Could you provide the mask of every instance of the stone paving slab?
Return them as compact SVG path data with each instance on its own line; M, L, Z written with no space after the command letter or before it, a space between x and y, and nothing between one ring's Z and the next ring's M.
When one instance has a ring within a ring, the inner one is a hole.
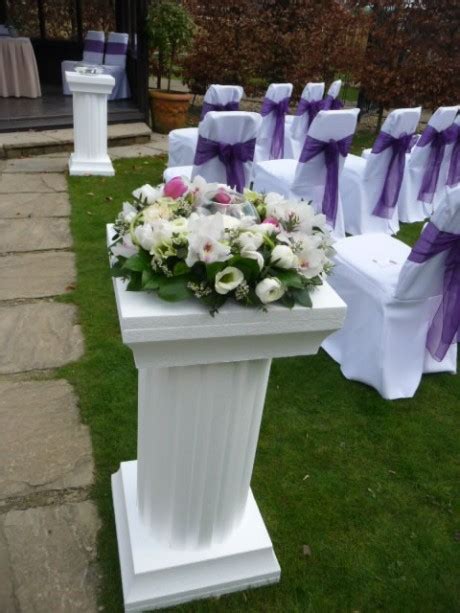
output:
M75 395L69 383L63 380L56 381L0 382L0 429L3 443L0 447L0 499L23 496L40 491L91 486L93 478L93 466L91 444L88 427L81 424Z
M0 219L14 219L32 217L61 217L70 215L70 204L68 195L63 192L52 192L47 194L25 193L18 193L4 194L0 196Z
M34 251L70 248L72 245L72 241L70 232L69 223L67 218L37 218L17 219L0 219L0 253Z
M56 173L65 172L68 168L69 155L62 155L51 158L44 156L20 158L7 159L3 167L3 172L10 173Z
M0 354L0 374L6 374L41 369L55 368L79 359L84 351L84 342L80 326L76 324L77 309L75 305L40 301L40 302L7 306L0 306L0 346L2 350Z
M0 300L9 300L55 296L65 293L71 284L75 283L76 277L74 253L69 252L41 252L35 253L12 254L0 257Z
M35 174L3 173L0 177L0 194L15 194L19 192L26 193L30 192L35 193L62 192L67 192L67 187L65 175L55 173L43 174Z
M6 562L3 566L0 593L0 610L5 613L93 613L97 611L96 597L98 582L96 560L96 540L99 522L94 504L88 501L63 505L32 508L24 511L11 511L0 517L0 560Z

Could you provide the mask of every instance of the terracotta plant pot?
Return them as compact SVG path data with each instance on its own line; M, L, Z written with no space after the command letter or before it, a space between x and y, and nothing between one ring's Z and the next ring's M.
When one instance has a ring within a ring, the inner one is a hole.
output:
M169 133L171 130L185 127L186 123L186 117L189 105L192 98L192 94L177 92L167 92L160 90L149 90L153 130L165 134Z

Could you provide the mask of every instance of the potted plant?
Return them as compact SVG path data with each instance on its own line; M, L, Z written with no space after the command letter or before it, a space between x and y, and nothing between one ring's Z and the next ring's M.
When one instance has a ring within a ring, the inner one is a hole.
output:
M158 53L157 70L157 88L149 91L153 125L155 130L162 133L167 133L171 130L186 126L186 115L191 98L190 94L171 90L171 80L174 66L180 54L187 50L191 43L194 29L194 24L187 10L180 4L174 0L157 0L151 4L147 19L148 34L151 46ZM166 91L161 89L161 76L166 76L168 85Z

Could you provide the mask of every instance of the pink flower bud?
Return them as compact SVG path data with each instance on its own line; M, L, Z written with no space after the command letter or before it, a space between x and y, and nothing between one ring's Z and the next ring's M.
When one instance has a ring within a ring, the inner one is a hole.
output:
M169 197L174 199L179 198L185 194L188 190L188 186L181 177L177 176L168 181L164 186L163 190L164 196Z
M219 189L213 198L213 201L220 204L227 205L231 203L232 199L230 195L224 190L223 189Z
M268 216L264 221L264 223L268 223L273 225L277 227L279 227L279 222L275 217L271 216Z

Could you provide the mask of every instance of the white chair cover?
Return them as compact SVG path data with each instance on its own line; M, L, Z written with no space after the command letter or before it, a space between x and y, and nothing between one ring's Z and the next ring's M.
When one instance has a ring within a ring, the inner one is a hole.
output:
M262 118L262 122L256 145L255 162L270 160L270 151L274 132L276 125L276 118L274 113L270 113ZM265 98L277 103L286 98L290 98L293 90L293 85L290 83L277 83L269 86L265 95ZM286 136L285 134L284 144L286 148Z
M169 133L168 140L168 150L169 154L168 161L168 167L192 165L198 136L198 128L192 127L173 130ZM211 85L206 92L202 102L215 105L226 105L233 102L239 103L244 95L244 91L241 86L227 85Z
M342 172L340 187L346 233L354 235L369 232L395 233L399 230L398 215L398 201L395 207L393 216L390 220L373 214L384 186L393 152L391 147L379 153L371 153L367 159L354 155L348 155ZM381 131L397 139L404 134L413 134L418 124L421 112L421 107L410 109L400 109L392 111L384 121Z
M82 62L99 65L103 63L104 56L105 34L103 31L95 31L89 30L85 36L83 54L83 58L81 61L69 60L64 60L61 64L61 70L63 89L63 95L71 95L69 87L65 78L65 72L74 70L76 65Z
M446 251L420 264L407 260L411 250L403 243L385 234L366 234L344 239L335 244L334 269L329 279L332 286L347 304L348 309L344 327L324 341L323 347L341 366L341 370L346 378L363 382L375 388L384 398L391 399L411 397L415 394L423 373L444 372L456 373L457 364L457 345L453 344L441 362L436 362L426 348L427 333L434 315L440 304ZM450 191L432 218L432 222L438 229L460 234L460 187Z
M109 97L109 100L125 99L131 97L131 93L126 71L126 60L128 45L129 35L125 33L110 32L108 36L105 53L104 62L104 72L114 77L115 83L113 90Z
M399 205L399 218L401 222L411 223L422 220L429 216L443 198L445 190L445 184L451 156L453 145L446 145L442 164L440 170L436 193L431 204L421 202L418 197L424 174L426 164L430 154L430 146L420 147L417 142L412 150L409 158L401 191ZM440 132L452 125L460 106L439 107L429 120L428 125Z
M285 157L288 159L298 159L310 124L310 117L307 111L300 114L286 116L285 131ZM325 83L308 83L303 90L298 107L297 112L301 111L303 103L302 101L311 102L319 101L323 98Z
M261 122L260 114L240 111L225 111L221 112L211 111L206 114L198 129L199 136L214 141L231 144L242 143L256 138ZM200 165L173 167L167 168L164 173L164 180L168 181L176 176L184 176L192 179L199 174L209 182L227 183L226 167L217 156L210 160ZM252 161L244 162L245 186L249 186L252 170Z
M268 192L272 191L280 193L288 197L300 198L311 201L316 211L321 213L326 184L327 171L324 153L321 153L304 164L290 159L259 162L254 165L254 190ZM331 139L339 141L355 132L359 110L355 109L337 111L320 111L309 128L308 135L317 140L327 142ZM344 237L344 224L341 201L339 192L336 222L333 233L336 238ZM339 186L344 162L344 158L340 154L339 159Z

